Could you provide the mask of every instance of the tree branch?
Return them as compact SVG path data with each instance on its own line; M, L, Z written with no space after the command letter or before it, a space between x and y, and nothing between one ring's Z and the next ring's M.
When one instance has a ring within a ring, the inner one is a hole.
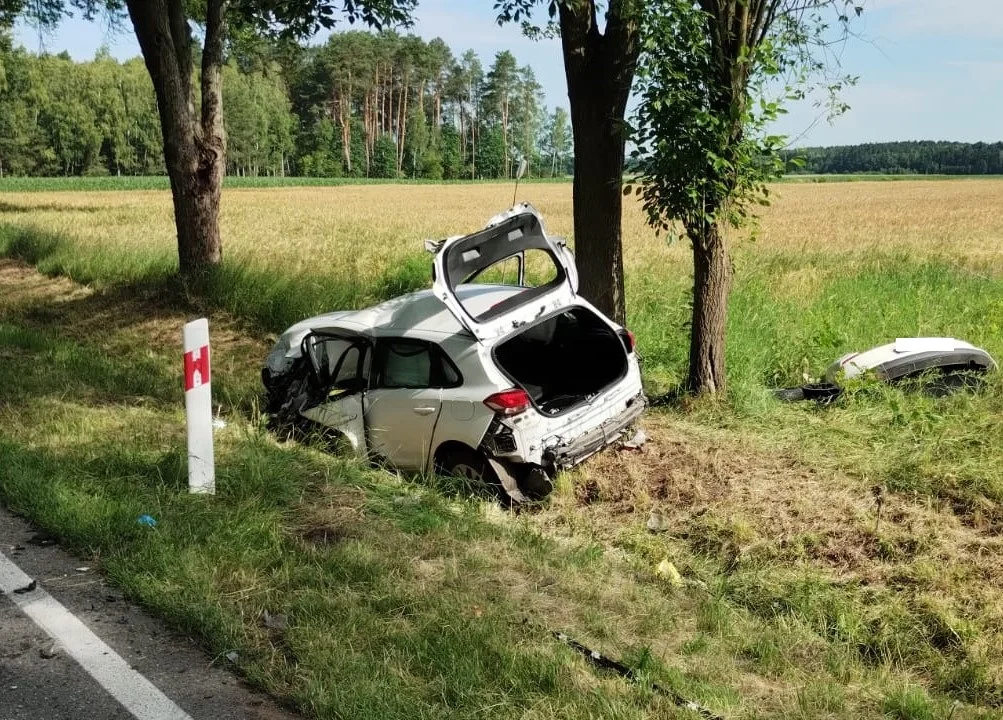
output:
M223 58L223 50L225 31L225 12L226 0L208 0L206 8L205 38L201 66L201 94L202 98L201 115L202 130L206 137L222 135L221 69Z

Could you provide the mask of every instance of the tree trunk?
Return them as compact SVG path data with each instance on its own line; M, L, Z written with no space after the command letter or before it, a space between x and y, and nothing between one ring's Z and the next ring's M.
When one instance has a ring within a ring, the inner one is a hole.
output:
M625 0L609 0L605 35L599 32L594 1L576 3L559 3L562 44L569 96L575 153L573 188L574 238L581 294L607 316L621 324L626 322L622 254L622 181L625 148L624 115L639 52L637 17L624 16Z
M225 0L209 0L207 4L201 85L202 96L201 119L196 114L192 80L191 37L183 0L127 0L128 11L156 93L164 145L165 164L171 184L178 241L179 263L182 276L189 277L202 273L220 262L222 256L219 223L219 207L223 174L225 170L225 139L222 120L221 77Z
M615 137L608 122L599 117L606 114L606 104L601 98L590 101L580 97L572 102L572 117L579 116L574 131L576 152L573 185L574 237L576 262L579 273L579 293L610 318L622 325L626 323L621 229L622 207L622 179L624 156L624 143L622 137Z
M698 394L711 393L723 393L726 388L725 363L725 344L728 300L733 271L726 238L719 225L714 224L693 230L690 235L693 248L694 268L694 286L688 387L690 391Z

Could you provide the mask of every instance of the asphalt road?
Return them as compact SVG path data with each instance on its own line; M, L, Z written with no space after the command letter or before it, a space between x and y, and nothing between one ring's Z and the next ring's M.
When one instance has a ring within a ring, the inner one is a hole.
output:
M97 664L116 654L149 682L184 714L195 720L292 720L299 717L281 708L266 695L251 689L224 667L226 660L216 663L189 640L172 632L109 586L88 563L70 555L18 518L0 507L0 553L37 583L37 588L48 593L102 640L112 652L98 652ZM0 597L0 720L128 720L135 717L77 662L58 641L50 637L9 597ZM130 674L120 673L117 679L128 694L130 689ZM26 592L17 598L22 602L33 595Z

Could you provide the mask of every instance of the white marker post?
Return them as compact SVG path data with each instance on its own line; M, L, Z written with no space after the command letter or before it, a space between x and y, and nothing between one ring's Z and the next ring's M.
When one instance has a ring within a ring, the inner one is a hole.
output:
M211 395L210 349L207 319L203 318L187 323L183 329L185 404L186 408L189 488L192 493L215 494L213 432Z

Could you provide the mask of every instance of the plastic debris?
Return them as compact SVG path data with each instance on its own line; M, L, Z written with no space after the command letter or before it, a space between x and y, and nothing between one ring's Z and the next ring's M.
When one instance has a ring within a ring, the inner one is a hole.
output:
M39 649L39 654L41 658L46 659L51 659L55 657L58 653L60 648L57 643L52 643L51 645L43 647Z
M147 514L143 514L137 518L137 523L143 525L151 527L156 527L157 521L153 517Z
M236 663L239 659L239 653L235 651L229 651L224 656L228 661L232 663Z
M682 587L684 582L679 572L674 565L667 559L663 559L656 568L656 574L660 577L668 581L673 587Z
M227 423L221 418L216 417L212 421L212 427L215 429L223 429L227 427Z
M636 671L621 662L600 653L574 640L562 632L552 632L553 636L560 641L581 654L589 663L598 668L615 672L623 677L640 682L644 682ZM707 720L723 720L723 718L707 708L694 701L686 699L670 686L653 683L648 686L653 690L667 696L676 705L696 713Z
M31 580L28 585L13 590L13 594L26 594L31 592L35 590L37 586L37 580Z
M78 572L82 573L90 571L90 567L86 566L83 566L75 568L75 571Z
M645 433L642 429L638 429L635 433L632 438L622 443L622 448L629 450L640 450L647 441L647 437Z

